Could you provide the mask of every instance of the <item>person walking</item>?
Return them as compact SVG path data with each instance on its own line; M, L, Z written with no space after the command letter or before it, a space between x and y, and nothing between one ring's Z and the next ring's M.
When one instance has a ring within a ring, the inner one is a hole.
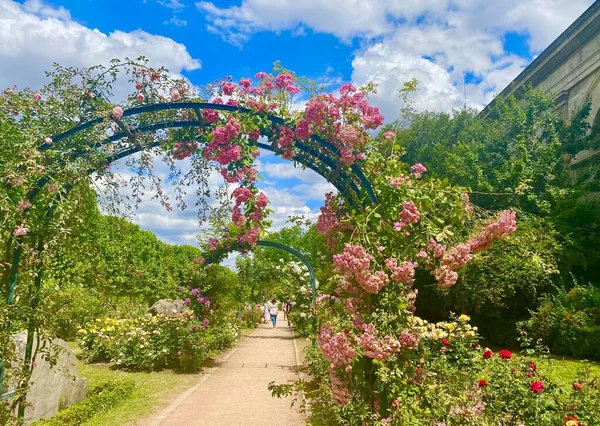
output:
M289 315L291 310L292 304L289 297L288 297L283 304L284 318L285 319L287 320L288 327L292 326L291 325L290 323L290 319Z
M278 304L275 298L273 298L271 302L267 302L266 306L266 310L267 310L270 316L273 325L273 329L277 328L276 327L276 325L278 310Z
M268 308L269 302L267 301L262 308L263 312L263 323L266 324L267 324L270 319L269 309Z

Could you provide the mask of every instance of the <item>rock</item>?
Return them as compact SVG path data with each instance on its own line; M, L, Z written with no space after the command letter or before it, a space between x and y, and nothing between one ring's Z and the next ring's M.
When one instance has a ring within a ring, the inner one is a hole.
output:
M81 377L78 372L75 353L70 349L65 341L61 339L56 339L50 344L42 345L42 349L36 355L27 398L28 405L25 412L25 424L29 424L43 418L50 418L60 410L81 401L85 398L88 384L86 379ZM20 359L15 363L15 367L21 368L26 347L27 333L24 331L13 336L12 340L15 346L16 353L20 355ZM33 351L35 355L38 339L34 339ZM56 362L53 366L47 359L51 359Z
M183 300L175 299L177 300L165 299L161 299L149 308L149 312L155 315L160 314L164 315L171 316L184 312L188 310Z

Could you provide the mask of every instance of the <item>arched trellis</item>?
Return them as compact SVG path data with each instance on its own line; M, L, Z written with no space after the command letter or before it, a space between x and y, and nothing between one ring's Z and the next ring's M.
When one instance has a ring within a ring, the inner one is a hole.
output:
M298 258L307 268L309 272L310 283L311 287L311 299L314 304L316 296L316 279L315 272L310 262L306 257L296 250L288 246L284 245L280 243L270 241L258 240L257 243L258 246L270 247L284 250Z
M115 122L121 131L109 136L99 143L94 141L89 143L86 150L80 150L73 153L70 158L84 157L89 150L102 149L111 143L125 139L133 139L136 134L176 128L204 128L207 124L203 119L202 110L209 109L226 112L257 115L270 121L273 129L286 124L283 118L257 112L247 108L234 106L201 102L179 102L177 103L163 103L136 107L124 110L121 119L116 119L113 115L109 118L104 116L95 118L52 137L53 144L43 144L38 148L42 151L59 149L69 138L103 123ZM322 176L336 188L350 207L357 207L357 202L376 203L376 196L369 181L357 164L351 164L349 173L342 168L341 153L336 146L316 135L310 137L315 146L300 140L295 140L296 153L293 160L315 171ZM127 126L123 120L129 118L134 118L140 114L165 111L190 111L194 111L195 119L175 121L171 120L139 126ZM15 294L22 248L21 243L17 240L13 253L7 291L7 302L10 306L15 303ZM160 140L148 145L142 146L135 143L107 156L106 165L141 151L151 149L160 145ZM315 297L315 282L314 271L310 263L302 254L291 248L274 242L260 241L260 245L283 249L298 257L309 269L313 302ZM24 361L25 370L31 365L32 352L35 323L31 320L28 327L26 350ZM42 278L41 265L35 277L35 294L31 301L32 309L38 305ZM32 204L43 188L50 182L50 178L46 177L41 179L27 197ZM280 152L275 143L271 144L255 141L256 146L276 153ZM0 392L5 371L3 363L0 359ZM37 245L39 254L43 252L44 242L38 237ZM71 188L67 186L56 197L68 195ZM46 220L51 221L55 208L50 208ZM24 416L24 403L19 406L19 418ZM11 398L14 393L0 394L0 399ZM6 332L10 335L10 323ZM273 135L261 134L267 138ZM88 170L89 175L96 170Z

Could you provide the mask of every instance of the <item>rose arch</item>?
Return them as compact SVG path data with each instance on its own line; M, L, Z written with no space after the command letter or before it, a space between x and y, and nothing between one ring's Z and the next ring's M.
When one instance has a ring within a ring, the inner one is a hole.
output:
M244 159L240 156L228 161L217 158L224 153L223 144L229 149L241 142L249 147L266 149L315 171L335 187L349 208L358 209L377 202L372 186L356 161L362 158L339 145L334 144L315 132L300 138L300 126L306 126L255 108L196 101L172 101L139 106L127 109L116 107L108 114L90 119L59 134L47 137L38 149L52 159L55 173L42 176L29 192L23 206L24 217L41 195L50 192L52 200L45 214L45 224L50 224L62 199L67 198L75 185L68 181L58 190L53 182L62 171L80 162L88 176L125 157L165 145L165 131L176 132L179 137L185 131L188 140L175 143L171 149L173 159L184 159L198 151L198 144L204 144L203 156L224 166ZM315 297L314 269L303 255L290 247L258 239L260 229L256 227L230 241L208 242L206 263L213 263L232 250L246 251L260 245L283 249L298 257L309 268L313 302ZM41 258L45 245L43 234L29 231L21 224L15 230L15 240L6 292L8 305L14 305L24 246L30 246ZM236 168L222 168L221 173L227 182L240 184L234 210L233 221L236 225L236 211L240 215L240 206L252 199L253 195L247 184L254 181L254 176L247 180L251 168L246 163ZM215 147L215 140L220 136L219 129L226 133L231 126L238 137L242 132L234 117L245 116L256 124L256 128L238 141L232 141L235 137L225 137L225 143ZM25 371L30 369L36 324L32 314L27 329L27 341L24 362ZM31 310L35 310L39 303L42 278L43 262L38 262L34 280L34 296L31 300ZM260 223L266 203L259 196L250 210L247 205L245 215L259 214L255 222ZM106 137L99 141L94 139L99 130L111 126L113 131L106 131ZM150 142L140 143L139 135L154 134ZM149 115L166 112L157 120L148 120ZM87 132L92 137L84 143L71 143L75 139L82 140L88 137ZM328 119L329 111L320 111L323 122ZM5 371L0 360L0 387ZM24 398L19 407L19 417L24 415ZM2 399L13 397L15 392L0 395ZM218 114L230 114L226 119ZM10 335L10 322L6 330Z

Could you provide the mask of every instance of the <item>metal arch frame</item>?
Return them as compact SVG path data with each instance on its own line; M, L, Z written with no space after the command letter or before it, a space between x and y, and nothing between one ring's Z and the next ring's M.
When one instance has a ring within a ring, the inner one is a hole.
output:
M221 111L259 115L267 119L274 125L285 125L284 119L270 114L259 113L248 108L202 102L178 102L176 103L163 103L134 107L123 111L123 118L135 116L142 113L164 111L195 110L198 120L182 121L172 121L154 124L133 129L129 132L121 132L111 136L101 143L101 145L128 137L137 133L159 130L168 128L195 127L204 127L206 123L202 119L199 110L210 109ZM302 151L322 161L332 168L332 173L342 175L337 169L341 159L339 149L331 143L314 134L311 139L326 150L333 158L321 157L319 153L311 149L300 141L296 140L296 146ZM80 132L106 121L107 117L98 117L78 125L52 138L53 145L40 145L40 150L44 151L52 149L62 141ZM372 204L378 201L370 183L358 165L352 164L350 168L367 194ZM331 176L324 175L322 171L317 172L331 182ZM312 167L303 162L301 163L314 170L317 166L313 162ZM91 149L97 145L93 143L88 145ZM266 147L259 144L262 149ZM276 152L273 148L269 150ZM341 192L343 196L348 195ZM352 178L344 174L348 178Z
M312 302L315 303L316 293L316 279L315 272L309 260L302 254L296 250L286 245L276 242L262 240L258 240L257 243L258 246L270 247L274 248L281 249L293 255L299 259L308 269L310 275L311 293Z
M356 184L359 182L373 204L378 201L370 183L358 165L352 164L350 168L358 182L341 169L341 158L339 150L334 145L314 134L311 139L324 149L319 151L296 139L295 146L307 156L293 159L315 171L335 186L351 207L354 201L350 194L354 193L357 200L360 200L361 188ZM180 103L166 103L135 107L123 111L123 117L131 117L142 113L172 110L193 109L198 120L180 121L171 121L133 128L129 131L123 125L121 121L112 116L109 118L122 128L123 132L108 137L99 144L93 143L87 144L90 149L101 147L111 142L126 138L139 133L172 128L205 127L200 110L205 109L261 115L266 118L276 127L286 124L282 118L266 114L261 114L247 108L200 102L182 102ZM108 117L97 117L70 129L53 137L53 145L40 145L40 151L52 150L63 141L80 132L107 121ZM7 291L7 305L14 304L19 265L22 249L19 239L17 239L13 253ZM312 301L315 301L315 274L311 264L301 253L285 245L267 241L259 241L259 245L282 249L294 255L306 265L309 271L311 282ZM135 153L158 146L158 142L144 147L135 145L107 157L106 164ZM35 327L35 321L31 318L28 327L26 352L23 366L28 369L31 363L33 338ZM35 292L30 305L35 308L39 302L42 274L41 265L35 280ZM41 178L34 189L28 195L28 199L31 203L48 183L49 178ZM15 396L14 392L1 394L5 369L4 362L0 359L0 401ZM256 142L258 147L278 153L274 146ZM22 400L19 404L18 416L23 419L25 406ZM327 171L320 169L313 159L320 161L331 169ZM40 237L38 241L38 252L43 253L43 241ZM45 216L50 220L55 212L52 207ZM84 150L74 153L75 158L86 154ZM71 188L65 188L57 197L64 193L68 193ZM10 335L10 322L5 332ZM88 170L89 175L96 170Z

